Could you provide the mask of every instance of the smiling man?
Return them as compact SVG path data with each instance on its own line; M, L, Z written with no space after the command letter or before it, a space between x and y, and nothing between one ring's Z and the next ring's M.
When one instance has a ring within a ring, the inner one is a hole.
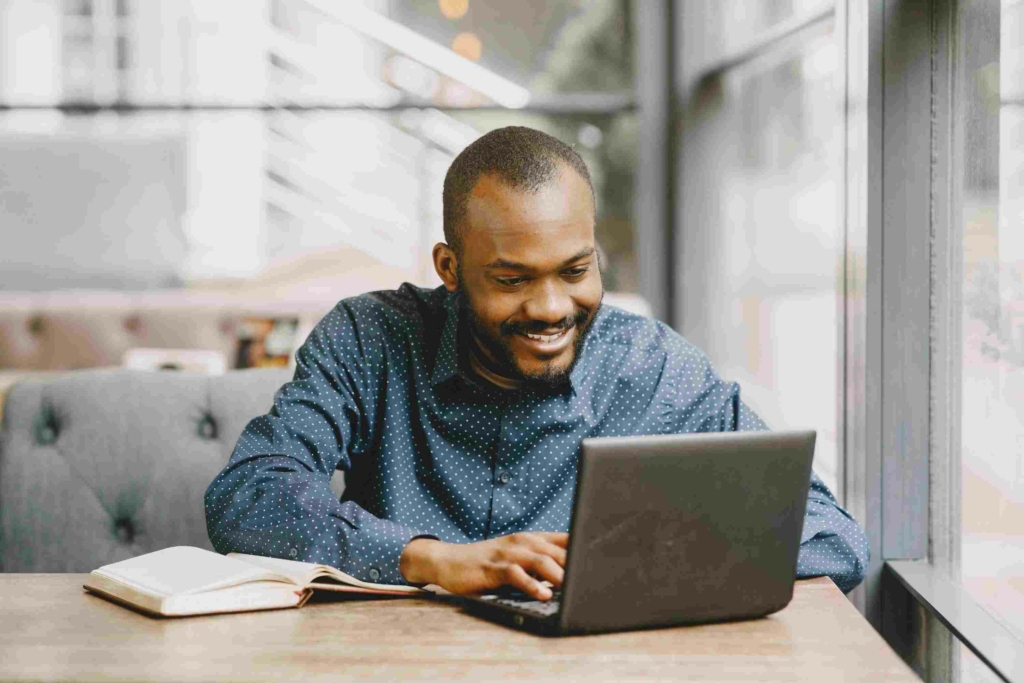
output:
M206 515L214 548L326 563L364 580L385 583L435 583L455 593L473 593L509 584L542 600L552 596L544 581L561 585L580 441L588 437L766 429L739 397L739 386L719 380L704 354L662 323L602 305L603 288L594 231L595 205L588 169L574 150L546 134L512 126L482 136L455 159L443 184L445 244L435 245L432 258L444 286L429 291L410 286L343 300L324 318L296 354L296 377L277 392L271 412L248 423L227 466L206 491ZM798 569L799 576L828 575L845 591L860 582L868 559L863 533L815 475L811 480ZM346 488L339 502L329 483L337 470L345 472Z

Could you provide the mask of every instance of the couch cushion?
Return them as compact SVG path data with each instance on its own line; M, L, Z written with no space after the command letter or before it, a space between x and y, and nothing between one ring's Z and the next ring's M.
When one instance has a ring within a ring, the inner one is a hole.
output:
M245 370L215 376L187 373L145 373L117 369L85 371L18 383L6 395L0 439L0 572L87 572L99 566L175 544L209 548L202 498L207 486L225 464L246 422L270 408L274 392L290 378L287 370Z

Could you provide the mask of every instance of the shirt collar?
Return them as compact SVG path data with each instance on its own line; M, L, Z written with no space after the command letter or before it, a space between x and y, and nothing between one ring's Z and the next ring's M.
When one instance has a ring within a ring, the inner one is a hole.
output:
M431 377L431 385L436 386L449 380L460 373L458 340L459 336L459 292L453 292L446 295L443 305L446 317ZM570 375L569 382L572 393L578 395L581 389L586 376L586 368L589 348L594 340L593 329L597 321L596 316L579 358ZM600 309L597 316L602 315Z
M447 293L443 303L446 319L444 324L431 378L431 384L435 386L447 381L456 375L458 371L458 301L459 293Z

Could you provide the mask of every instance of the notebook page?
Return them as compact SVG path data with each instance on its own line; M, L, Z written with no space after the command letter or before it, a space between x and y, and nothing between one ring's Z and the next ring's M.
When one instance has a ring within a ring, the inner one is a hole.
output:
M237 553L229 553L228 557L247 564L287 576L293 580L296 584L304 586L323 573L327 566L317 564L285 559Z
M344 584L367 589L385 591L389 593L419 593L421 589L411 586L380 584L361 581L335 568L325 565L275 558L242 554L230 553L230 557L289 576L300 585L308 585L314 580L321 577L329 577Z
M94 573L113 579L138 590L157 595L166 596L193 594L260 580L288 581L289 577L227 557L211 551L187 546L176 546L98 568Z

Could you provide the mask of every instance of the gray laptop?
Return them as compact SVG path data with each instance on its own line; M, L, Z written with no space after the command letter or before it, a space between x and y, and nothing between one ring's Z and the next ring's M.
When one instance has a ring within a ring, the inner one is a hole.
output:
M546 635L564 635L754 618L781 610L791 600L815 443L815 431L792 432L751 432L587 439L583 440L564 582L552 601L540 602L516 591L506 590L467 599L468 610L505 624Z

